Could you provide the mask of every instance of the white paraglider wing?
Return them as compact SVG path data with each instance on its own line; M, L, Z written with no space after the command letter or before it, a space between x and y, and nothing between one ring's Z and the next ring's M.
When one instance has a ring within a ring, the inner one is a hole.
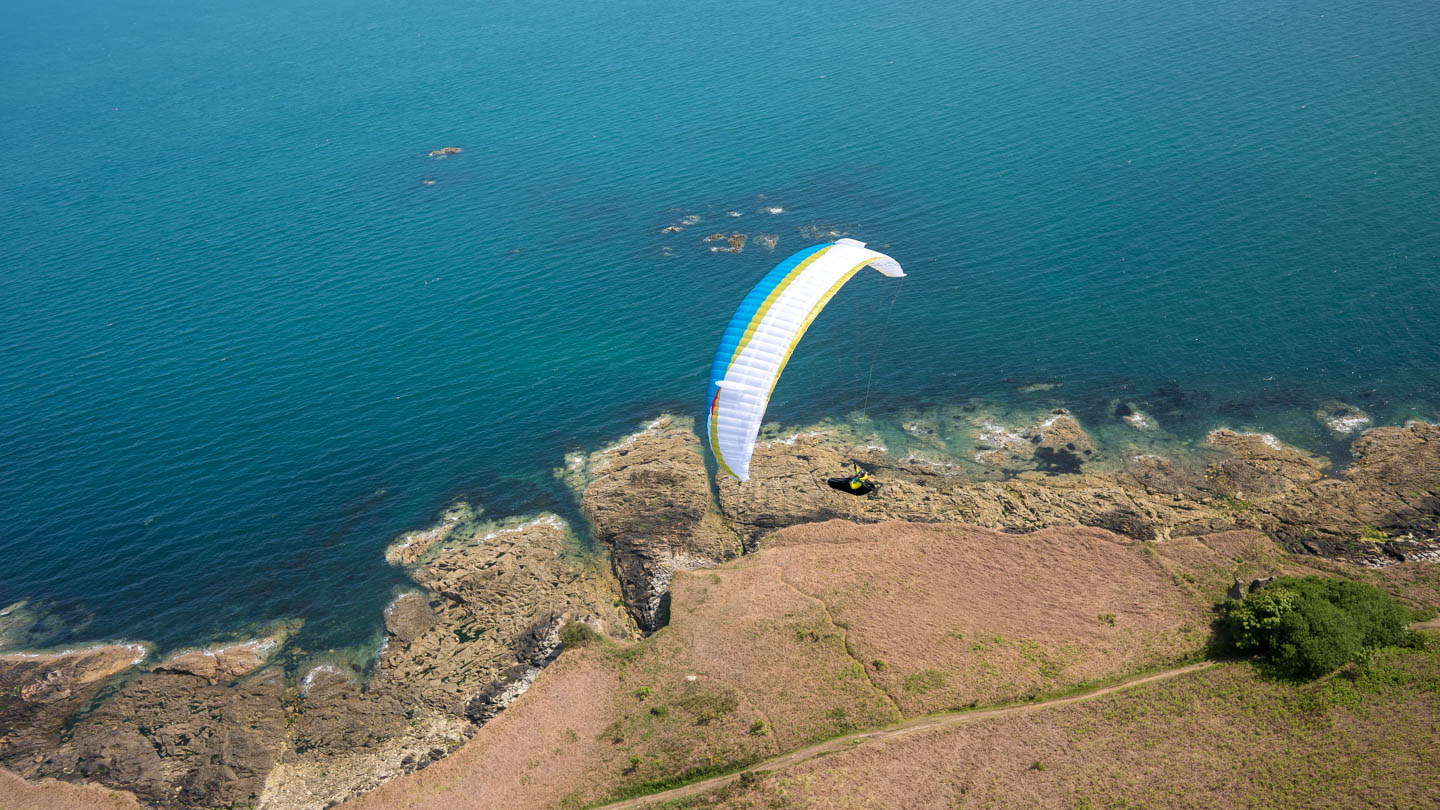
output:
M897 261L848 238L803 249L776 266L746 296L724 332L712 366L707 397L709 442L721 469L741 480L748 480L750 458L773 389L790 356L810 324L846 281L867 265L892 278L906 275Z

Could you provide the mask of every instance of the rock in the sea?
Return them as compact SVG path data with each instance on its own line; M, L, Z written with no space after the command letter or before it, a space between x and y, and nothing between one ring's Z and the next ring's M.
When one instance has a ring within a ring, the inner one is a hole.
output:
M157 673L188 674L202 678L213 684L219 681L232 681L259 669L290 635L300 628L299 621L285 625L273 632L262 637L240 642L183 651L175 654L155 666L152 671Z
M467 503L458 501L446 509L439 523L429 529L407 532L395 540L387 549L385 555L386 561L392 564L409 564L416 561L432 548L445 541L458 529L474 521L477 512Z
M432 150L428 156L433 158L442 159L449 156L461 153L463 150L458 147L446 147Z
M1366 428L1371 424L1371 417L1359 408L1337 400L1328 400L1321 403L1314 414L1315 418L1335 436L1346 437Z
M1121 403L1117 404L1114 414L1138 430L1151 430L1157 427L1154 417L1141 411L1131 403Z
M742 251L746 242L746 234L736 232L729 235L726 247L711 247L710 251L719 253L738 253ZM708 238L704 241L713 241Z

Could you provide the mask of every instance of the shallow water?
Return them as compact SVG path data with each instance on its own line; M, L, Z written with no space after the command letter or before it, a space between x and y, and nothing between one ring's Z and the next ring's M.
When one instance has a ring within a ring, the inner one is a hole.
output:
M493 515L572 509L551 473L569 450L604 443L664 409L698 412L712 347L735 304L774 261L834 230L883 246L911 271L886 319L893 291L878 275L857 278L816 324L776 392L772 417L798 425L863 404L862 371L873 358L872 414L974 398L1069 407L1086 425L1112 424L1115 401L1135 401L1175 435L1193 440L1218 423L1260 428L1333 455L1345 452L1310 416L1322 399L1343 398L1385 422L1436 415L1440 244L1440 6L1415 0L1344 7L1294 0L1154 4L840 3L804 8L756 2L419 4L94 2L13 0L0 14L0 466L0 601L42 599L66 619L52 641L121 636L179 645L254 622L301 616L308 648L367 643L401 574L382 563L384 544L465 494ZM711 253L703 235L737 230L752 236L742 254ZM698 214L701 222L666 236L661 228ZM753 240L761 232L779 236L772 254ZM1061 383L1046 392L1017 392L1037 380ZM445 145L465 150L441 161L426 154Z

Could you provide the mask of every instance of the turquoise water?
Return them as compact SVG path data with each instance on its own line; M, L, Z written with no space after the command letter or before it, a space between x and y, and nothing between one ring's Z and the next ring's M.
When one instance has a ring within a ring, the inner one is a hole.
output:
M1085 418L1100 419L1114 397L1140 401L1177 431L1295 419L1329 396L1349 400L1384 421L1435 413L1440 282L1440 7L1431 2L931 3L580 3L90 2L11 0L0 8L0 602L40 599L68 623L50 642L121 636L177 645L273 618L305 617L307 647L365 643L401 574L382 564L384 544L465 494L494 514L570 508L550 473L567 450L600 444L665 408L698 413L713 345L738 299L776 260L813 241L802 229L847 231L896 255L910 272L885 328L890 292L877 276L841 293L794 358L771 414L796 423L856 406L861 391L845 341L863 323L877 362L870 410L1009 393L1027 381L1063 382L1054 394ZM713 255L700 237L717 230L777 234L779 247ZM703 221L673 236L659 230L689 214ZM1324 443L1316 425L1286 438ZM426 153L447 145L465 150L438 162Z

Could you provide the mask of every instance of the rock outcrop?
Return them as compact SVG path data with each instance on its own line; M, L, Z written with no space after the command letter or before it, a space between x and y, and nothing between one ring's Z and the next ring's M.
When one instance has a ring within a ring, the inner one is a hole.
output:
M718 481L720 511L751 549L768 533L785 526L837 518L867 522L884 520L955 521L1002 529L1027 530L1056 525L1091 525L1143 540L1160 540L1239 528L1259 528L1290 549L1376 565L1404 560L1440 558L1440 426L1421 422L1369 430L1353 443L1354 461L1338 475L1327 475L1329 461L1289 447L1271 435L1215 430L1207 443L1219 453L1208 466L1198 457L1172 459L1153 454L1134 455L1121 469L1090 469L1088 451L1100 452L1071 417L1059 413L1038 431L1020 432L997 427L983 437L1011 456L1048 448L1051 462L1002 481L972 481L957 474L943 456L911 452L896 461L881 447L858 449L852 438L827 430L804 431L784 440L759 443L752 461L752 479L744 484L722 476ZM850 455L859 458L883 484L879 494L859 499L828 490L824 478L845 466ZM905 425L923 441L939 443L919 425Z
M62 778L85 778L134 792L145 804L161 807L205 807L239 805L256 801L285 744L286 715L282 701L285 688L281 672L272 669L233 685L216 685L201 677L187 674L153 673L132 680L117 694L75 725L66 741L34 764L34 775Z
M1314 415L1316 420L1326 428L1334 437L1343 438L1369 427L1372 422L1371 417L1358 407L1336 400L1328 400L1320 404Z
M299 629L299 621L281 626L276 631L262 637L224 645L184 651L172 655L152 669L154 673L190 675L202 678L212 685L222 681L233 681L259 669L277 651L287 638Z
M582 510L598 538L610 548L613 569L637 625L650 632L666 623L668 586L675 571L715 564L738 556L742 551L738 536L721 519L712 500L705 464L691 420L665 416L617 444L577 460L564 476L579 494Z
M619 591L598 560L579 551L562 520L548 515L506 527L487 527L461 521L448 528L443 547L410 573L425 590L400 593L385 610L386 642L367 684L336 668L312 670L308 690L295 701L289 746L262 796L265 807L299 807L318 800L338 801L379 784L399 773L424 767L472 737L478 723L486 721L527 688L559 650L558 630L566 621L584 621L601 632L622 638L637 632L619 602ZM485 713L477 706L497 694L509 695ZM440 524L452 523L453 509Z
M474 521L478 514L468 503L458 502L446 509L440 521L434 526L427 529L408 532L397 538L386 551L385 560L392 565L411 565L433 548L447 540L451 535Z
M53 653L0 655L0 764L24 776L38 777L37 761L60 735L67 721L92 700L108 679L137 665L147 654L146 646L117 644Z
M0 763L26 777L96 782L133 792L145 805L167 808L234 806L305 808L326 806L373 787L398 773L423 767L470 738L477 726L522 693L559 651L559 629L570 620L583 621L598 631L625 638L637 633L604 566L578 549L561 520L549 515L507 527L481 526L452 508L439 525L402 549L426 560L411 573L424 590L401 593L385 611L386 643L367 681L339 660L299 668L296 683L268 661L295 626L286 626L263 638L179 652L125 683L91 712L84 711L108 679L133 668L146 651L140 646L110 646L57 654L0 656L0 686L13 696L0 709L6 732L0 743Z
M1366 431L1350 446L1354 459L1338 476L1319 477L1303 472L1293 480L1294 486L1281 498L1259 501L1254 505L1263 515L1260 526L1290 550L1348 558L1374 565L1417 559L1440 559L1440 444L1440 425L1413 421L1402 427L1380 427Z

